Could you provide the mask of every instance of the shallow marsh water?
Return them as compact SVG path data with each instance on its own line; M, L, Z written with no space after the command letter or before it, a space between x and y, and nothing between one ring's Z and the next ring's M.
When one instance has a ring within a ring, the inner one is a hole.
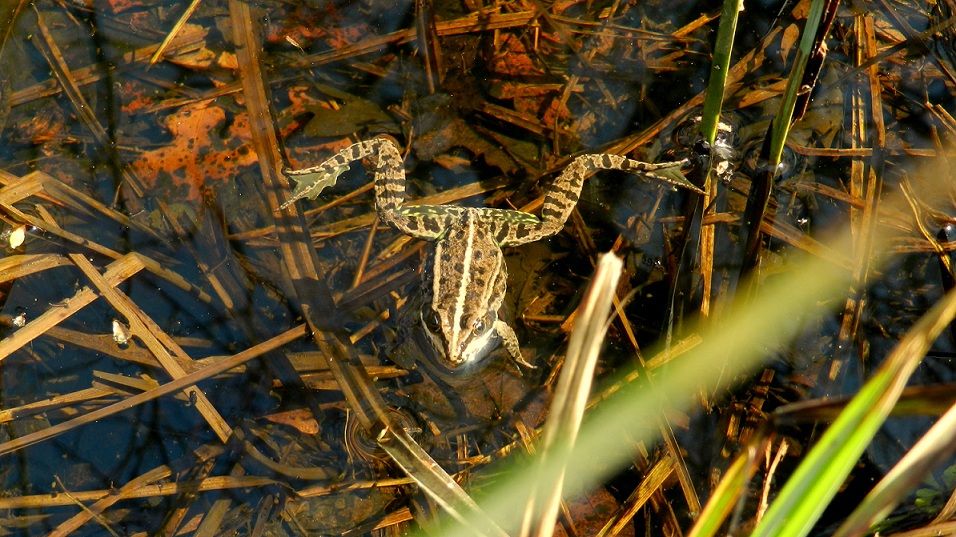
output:
M0 445L170 380L138 328L126 344L117 343L113 320L134 325L101 290L66 319L43 325L94 283L68 254L86 257L100 273L132 251L156 262L110 284L156 324L148 329L186 373L299 326L302 316L261 168L239 77L230 2L202 1L156 65L146 63L186 8L178 2L7 2L0 10L0 207L5 225L0 354ZM445 3L383 6L373 3L262 2L254 7L266 85L288 168L316 165L352 140L386 133L401 140L414 198L442 195L451 203L520 208L533 203L572 154L615 150L650 162L689 154L695 138L679 135L700 110L694 100L706 86L717 6L695 3L516 3L499 6ZM716 317L739 272L741 218L754 165L747 158L761 145L791 61L804 7L745 3L734 62L755 50L760 60L742 66L726 99L724 119L735 127L736 173L720 184L708 225L714 225L713 286L704 292L699 259L681 265L688 196L607 171L590 179L567 230L547 242L508 250L510 309L522 346L537 368L524 370L499 355L486 368L463 377L436 372L426 350L416 349L419 244L375 223L369 171L358 165L315 201L301 201L325 282L339 305L346 303L353 351L418 442L477 497L497 478L495 463L524 450L523 438L542 424L562 357L569 318L590 276L595 253L615 249L626 261L621 295L630 325L612 325L599 373L603 377L635 369L639 354L674 327L676 336L688 336L706 291ZM283 348L290 362L254 361L199 385L202 395L183 393L155 400L0 457L0 535L48 535L78 523L77 535L103 535L107 526L122 535L194 534L301 535L406 531L439 512L366 436L311 339L302 337ZM945 3L887 3L839 13L808 114L795 125L767 220L760 275L770 282L794 255L805 252L831 259L836 270L852 270L861 254L817 248L839 227L860 220L865 201L859 168L876 171L884 197L927 182L926 163L953 158L956 106L952 26L877 63L886 150L878 168L869 151L876 137L854 34L869 21L880 52L946 19ZM946 195L884 210L868 233L884 236L892 260L867 275L857 311L836 300L818 321L792 312L801 334L788 346L767 350L766 368L713 395L691 415L669 415L699 496L704 499L744 437L746 429L775 407L806 398L852 394L910 326L944 292L938 258L953 251L951 238L934 245L929 239L954 218L954 188ZM583 534L596 534L666 451L640 445L630 467L571 507ZM911 443L927 423L899 419L885 429L843 502L852 503ZM619 531L624 534L688 527L694 511L672 477L660 486L673 509L652 501ZM953 338L944 333L912 383L952 383ZM156 487L104 508L102 519L78 521L84 504L149 485ZM224 440L198 410L204 396L234 435ZM222 490L175 490L177 481L213 487L211 476L226 476ZM68 394L83 398L32 410L24 406ZM810 428L790 434L799 446L813 438ZM23 225L23 245L9 242ZM34 338L16 339L33 324Z

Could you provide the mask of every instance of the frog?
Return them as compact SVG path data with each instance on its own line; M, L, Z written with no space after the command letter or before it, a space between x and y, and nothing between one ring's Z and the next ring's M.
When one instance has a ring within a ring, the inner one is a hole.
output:
M379 136L349 145L316 167L285 172L299 183L291 196L280 208L285 208L304 197L315 197L320 190L331 184L355 162L370 159L372 165L376 208L379 219L406 235L434 243L425 258L422 268L420 320L427 340L447 370L465 369L482 360L502 345L513 360L525 367L534 367L522 354L515 330L498 315L506 296L508 275L503 248L518 246L550 237L561 231L578 201L585 179L595 170L616 170L631 172L700 194L702 190L686 179L679 170L690 163L687 159L672 162L648 163L613 154L591 153L576 156L546 190L540 216L518 210L447 205L406 205L406 176L403 157L394 138Z

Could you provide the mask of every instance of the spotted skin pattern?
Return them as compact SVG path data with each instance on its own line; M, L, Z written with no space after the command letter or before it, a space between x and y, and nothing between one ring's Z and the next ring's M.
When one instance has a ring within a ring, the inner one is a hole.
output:
M525 365L514 330L497 315L506 294L507 272L502 247L520 245L551 236L560 231L577 203L584 181L592 170L607 169L634 172L698 192L702 192L679 174L658 174L653 172L669 168L679 169L686 161L651 164L607 154L587 154L579 156L562 172L545 195L540 218L528 213L512 210L425 205L405 206L406 182L403 159L396 145L390 138L380 137L356 143L344 149L317 167L288 173L293 176L311 174L333 181L353 162L372 157L376 206L380 219L407 235L436 243L425 262L422 289L424 306L421 315L426 334L435 349L452 370L484 359L501 341L514 359ZM300 185L295 194L283 207L311 194L312 189Z

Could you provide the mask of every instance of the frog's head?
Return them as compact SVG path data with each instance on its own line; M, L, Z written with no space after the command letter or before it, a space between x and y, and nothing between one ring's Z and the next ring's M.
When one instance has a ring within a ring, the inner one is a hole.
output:
M507 271L502 252L488 228L475 223L475 217L467 215L459 222L454 222L437 242L427 261L423 273L423 293L425 299L421 315L425 333L447 368L465 368L481 361L501 342L495 327L506 290Z

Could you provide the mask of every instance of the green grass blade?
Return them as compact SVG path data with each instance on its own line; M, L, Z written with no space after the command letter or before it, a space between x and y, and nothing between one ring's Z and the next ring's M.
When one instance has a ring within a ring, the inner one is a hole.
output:
M833 537L846 537L865 534L872 525L886 517L904 496L920 484L930 472L950 455L956 448L956 406L952 406L937 422L877 485L839 528Z
M701 134L708 143L714 143L722 105L724 88L730 67L731 57L739 12L742 8L741 0L724 0L714 49L713 60L704 104L700 129Z
M907 380L935 339L956 315L956 291L949 293L919 320L821 438L790 478L752 535L756 537L802 537L808 534L898 400Z
M712 537L719 534L724 522L736 505L742 492L747 489L747 482L752 476L757 465L758 453L762 453L770 439L769 428L760 428L748 447L739 454L723 476L687 537Z
M785 142L789 132L797 98L809 57L811 56L817 30L823 18L827 0L814 0L812 4L796 55L794 65L790 74L786 88L782 97L782 102L773 123L769 153L769 162L772 168L779 164Z

